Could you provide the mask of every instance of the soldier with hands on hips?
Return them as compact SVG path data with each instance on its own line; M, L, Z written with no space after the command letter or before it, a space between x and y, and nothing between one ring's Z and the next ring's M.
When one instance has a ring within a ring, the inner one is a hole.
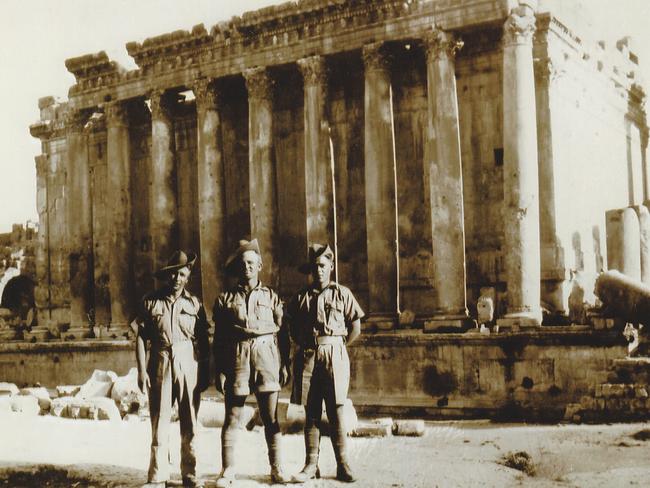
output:
M152 437L147 487L165 487L169 477L169 434L173 402L177 402L181 435L181 471L184 487L195 487L204 486L196 479L196 459L194 443L201 392L209 386L209 347L208 324L205 312L200 300L185 289L196 259L195 253L188 255L182 251L176 251L165 266L156 273L156 277L163 282L163 286L148 294L142 299L137 317L132 323L137 335L136 344L136 357L138 369L138 384L143 393L148 390ZM147 344L149 352L147 361Z
M347 434L343 419L343 411L350 380L350 364L346 346L360 336L360 321L364 314L350 289L330 280L334 265L334 254L329 245L313 244L309 249L309 262L300 267L301 272L311 275L312 283L297 294L287 308L287 320L290 325L291 337L297 346L294 362L293 386L291 399L292 403L304 405L306 416L304 435L306 454L305 465L301 472L294 476L294 482L303 482L321 475L318 465L322 406L324 400L330 428L330 436L337 464L336 480L353 483L355 478L349 466L346 447L347 443Z
M262 268L262 258L257 240L240 240L238 249L226 260L226 271L237 276L238 285L220 294L215 303L213 313L215 328L213 351L216 369L217 389L224 394L226 413L221 435L222 451L222 470L217 486L229 486L235 479L235 468L234 447L246 398L251 392L255 394L264 428L273 483L284 483L290 481L281 468L280 447L281 436L277 415L277 404L281 386L289 382L289 340L286 328L282 327L282 303L274 290L260 282L259 273Z

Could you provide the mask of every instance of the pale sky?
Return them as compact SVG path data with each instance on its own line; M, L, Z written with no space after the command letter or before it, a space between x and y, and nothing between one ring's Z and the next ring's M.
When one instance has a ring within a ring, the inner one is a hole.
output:
M69 86L75 81L64 65L64 59L103 50L113 59L129 69L135 67L125 50L126 42L136 41L180 29L188 30L202 22L208 30L216 23L247 11L286 1L258 0L0 0L0 195L0 232L9 231L12 223L24 223L27 219L37 220L36 205L36 181L34 157L40 154L40 142L30 136L28 126L38 120L37 98L50 95L66 99ZM648 27L650 16L650 0L583 0L585 11L583 18L591 18L594 26L593 36L611 41L626 35L633 35L646 81L650 79L650 33ZM547 3L569 4L571 0L547 0Z

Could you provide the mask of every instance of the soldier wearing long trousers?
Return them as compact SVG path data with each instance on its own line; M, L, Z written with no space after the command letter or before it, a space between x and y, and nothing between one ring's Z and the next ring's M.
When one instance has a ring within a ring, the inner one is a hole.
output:
M290 325L291 337L298 347L294 360L293 386L291 399L292 403L304 405L306 414L304 434L306 454L305 465L301 472L294 476L294 482L303 482L320 475L318 464L322 407L324 400L330 428L330 436L337 464L336 479L345 482L354 482L355 478L349 465L346 449L347 434L343 421L343 406L347 397L350 377L350 364L346 346L360 336L360 321L364 314L352 293L348 288L330 280L334 265L334 253L328 245L313 244L309 249L309 262L300 267L302 272L311 274L312 284L299 292L292 300L287 308L287 320Z
M259 273L262 268L262 259L257 240L240 241L238 249L226 261L226 271L238 277L238 284L218 297L215 304L213 314L215 329L213 348L217 375L217 389L224 393L226 413L221 439L222 445L222 470L217 486L227 486L235 480L235 466L234 449L244 403L248 395L253 392L256 397L261 418L263 422L273 483L282 483L290 481L281 468L280 447L281 435L276 413L280 387L289 382L289 340L286 328L281 327L283 313L282 304L276 292L259 281Z
M197 255L176 251L167 264L155 275L164 285L145 296L141 302L138 315L132 324L137 333L136 352L138 371L138 384L142 391L148 391L152 436L148 482L144 487L164 487L169 478L169 432L173 402L177 402L181 434L181 471L184 487L204 486L197 480L195 469L196 461L194 443L201 392L209 385L209 348L208 325L205 312L200 300L185 290ZM149 345L148 362L145 356Z

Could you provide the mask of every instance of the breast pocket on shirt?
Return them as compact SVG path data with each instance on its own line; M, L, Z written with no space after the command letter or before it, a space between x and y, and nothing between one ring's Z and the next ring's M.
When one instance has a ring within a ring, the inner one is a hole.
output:
M179 316L179 324L181 329L186 336L190 339L194 339L195 331L195 327L197 320L197 313L193 311L186 310L182 310Z
M274 322L273 313L272 307L267 303L263 301L258 301L255 308L256 318L262 321Z
M231 316L232 320L236 323L246 323L246 303L243 301L237 300L232 302L228 306L228 311Z
M336 331L340 329L345 329L345 321L344 308L342 303L338 302L335 302L330 305L329 309L329 313L328 324L329 328Z

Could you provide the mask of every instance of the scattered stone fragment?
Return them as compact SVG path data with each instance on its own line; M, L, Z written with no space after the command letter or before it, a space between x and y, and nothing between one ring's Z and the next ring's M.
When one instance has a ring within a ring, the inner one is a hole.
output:
M390 417L381 417L372 420L372 423L379 425L392 427L394 423L393 419Z
M523 472L530 476L534 475L536 471L536 467L531 455L524 451L518 452L509 452L502 458L501 463L506 466Z
M110 397L110 394L113 383L118 379L117 374L112 371L95 370L90 379L80 387L80 389L75 396L81 398Z
M121 420L121 415L114 401L110 398L100 397L85 399L70 397L62 397L52 400L50 412L52 415L66 418L77 419L110 420Z
M198 415L198 421L202 426L211 428L222 427L225 419L225 406L223 402L211 401L207 401L203 400L200 405Z
M77 385L61 385L56 387L57 397L67 397L76 395L79 391L81 386Z
M425 432L425 425L424 420L397 420L393 423L392 430L393 435L402 436L423 436Z
M12 411L28 415L35 416L39 414L41 410L37 397L33 396L16 395L11 397L11 407Z
M0 382L0 396L7 396L16 395L19 393L19 389L16 385L12 383Z
M582 410L582 405L579 403L570 403L566 405L564 416L564 420L568 421L572 421L575 415Z
M648 393L645 387L641 387L637 386L636 388L635 386L635 396L638 398L648 398Z
M127 375L116 378L112 385L110 397L115 401L122 415L130 413L137 413L141 406L147 405L147 397L139 388L137 382L138 375L136 368L132 368Z
M391 433L392 426L383 425L377 424L373 422L365 423L367 422L359 422L356 428L351 433L351 437L385 437L390 435Z
M24 388L20 390L20 395L27 396L33 396L37 398L41 411L40 413L43 414L49 412L51 401L49 393L47 389L43 387L31 387L29 388Z

